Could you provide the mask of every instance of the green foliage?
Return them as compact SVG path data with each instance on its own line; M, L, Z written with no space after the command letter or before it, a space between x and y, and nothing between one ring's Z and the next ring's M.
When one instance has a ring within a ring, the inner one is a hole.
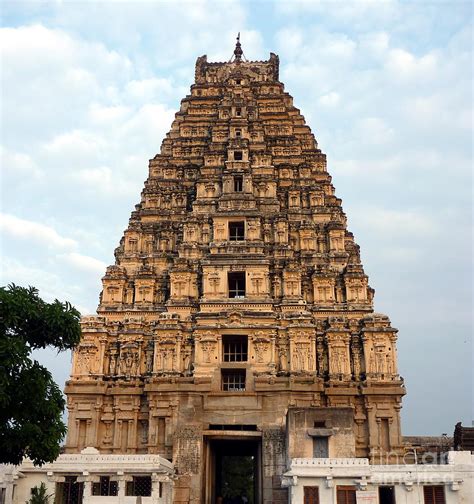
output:
M49 500L52 496L52 494L48 495L47 492L47 487L43 481L39 486L36 486L31 489L31 498L25 504L49 504Z
M53 461L59 454L59 444L67 430L61 418L65 402L60 390L53 380L50 372L36 361L31 359L31 351L52 346L61 351L74 348L80 340L79 312L68 303L62 303L56 300L52 303L46 303L38 295L37 289L20 287L12 285L0 289L0 463L19 464L26 455L36 464Z

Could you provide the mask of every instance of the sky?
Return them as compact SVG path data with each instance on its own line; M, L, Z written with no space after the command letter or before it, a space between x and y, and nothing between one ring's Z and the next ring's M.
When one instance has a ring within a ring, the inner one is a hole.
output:
M156 153L194 79L195 58L206 53L210 61L226 61L231 57L239 30L245 56L251 60L267 59L270 51L280 55L280 79L304 115L327 158L337 196L341 198L375 294L375 311L387 314L399 332L399 368L407 389L401 414L404 435L451 435L457 420L468 426L474 417L472 320L472 165L473 135L472 96L473 58L472 4L460 1L252 1L100 1L1 2L1 145L0 284L35 285L45 300L68 300L84 314L95 312L105 267L115 261L113 256L147 176L147 163ZM37 357L50 368L61 386L70 374L70 355L44 351Z

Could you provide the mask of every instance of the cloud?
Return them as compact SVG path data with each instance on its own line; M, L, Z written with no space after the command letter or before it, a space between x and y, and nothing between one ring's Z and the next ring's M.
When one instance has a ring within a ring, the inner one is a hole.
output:
M320 96L318 100L321 105L331 107L336 106L339 104L340 100L340 95L336 92L333 91L321 96Z
M97 274L104 274L107 265L103 262L99 260L89 256L80 254L76 252L68 252L70 253L62 254L58 255L58 259L59 258L67 263L72 266L82 271L89 272Z
M17 238L28 241L40 243L48 247L54 248L69 249L77 247L77 242L73 239L61 236L56 230L49 226L40 223L19 218L13 215L2 213L0 215L0 228L3 232L11 237Z
M403 237L410 240L410 236L414 236L418 238L435 235L438 231L438 227L433 219L419 210L396 210L377 207L363 206L358 208L353 208L351 214L351 220L357 220L359 226L364 228L368 231L370 235L379 237L381 234L391 236Z
M37 165L30 155L24 153L11 151L0 145L0 164L2 177L8 175L19 175L22 177L32 177L37 178L41 177L44 173Z
M87 311L96 306L105 260L113 261L113 254L146 179L148 159L154 156L192 82L196 56L208 53L209 61L226 61L231 57L238 30L248 59L265 59L270 50L280 55L280 76L317 137L321 149L328 155L328 168L362 252L364 264L377 291L376 300L401 327L400 340L413 342L414 356L421 333L445 337L439 321L466 323L470 307L471 236L472 94L472 34L470 4L462 2L425 4L394 1L329 2L325 1L258 3L200 0L183 5L178 2L141 2L139 7L129 2L87 2L58 2L29 6L12 2L6 4L5 29L0 31L3 73L3 147L3 206L13 220L6 224L2 250L5 280L36 285L49 296L67 299ZM411 421L409 430L435 434L448 417L437 416L427 407ZM17 224L22 220L33 224L31 233ZM444 382L444 395L453 397L453 387ZM457 303L446 303L446 291ZM436 317L419 315L431 312L436 307ZM418 363L419 376L428 370ZM408 363L401 351L401 365Z

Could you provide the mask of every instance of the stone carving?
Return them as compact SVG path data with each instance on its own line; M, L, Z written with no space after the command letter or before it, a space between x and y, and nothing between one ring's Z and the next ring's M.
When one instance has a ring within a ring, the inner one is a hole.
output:
M203 359L204 363L210 363L214 355L216 345L216 341L203 340L205 341L201 341L201 345L203 354Z
M256 363L263 363L264 361L265 353L266 353L270 343L268 339L263 337L258 337L254 340L253 344L255 352L255 357Z
M137 343L128 342L121 345L120 351L119 374L127 376L135 376L139 373L140 359L140 351L139 347Z
M147 345L146 351L146 355L145 370L147 374L151 374L153 370L154 345L154 341L150 341Z
M79 345L75 355L76 362L75 369L75 373L79 374L87 374L92 373L96 371L96 367L95 356L97 352L97 348L95 344L91 342L84 342Z
M274 54L266 61L247 61L237 52L228 63L211 63L203 56L196 62L196 84L183 102L159 153L149 162L149 177L115 253L115 264L106 269L98 315L82 319L82 344L76 349L71 380L68 384L69 433L66 450L72 452L79 450L78 438L101 439L99 448L116 453L146 451L172 459L178 469L178 487L198 501L203 495L202 482L211 480L202 471L201 430L207 430L211 422L221 425L255 423L262 432L265 482L280 488L276 477L285 467L284 424L288 407L325 409L329 406L357 407L357 456L370 456L378 447L376 415L395 419L390 427L393 445L401 446L398 409L404 390L397 374L396 333L387 317L373 312L373 294L361 263L359 249L347 227L346 217L327 170L327 162L304 118L278 79L278 59ZM240 383L245 370L245 391L225 391L224 378L233 368ZM243 344L234 351L235 361L224 358L226 334ZM261 501L283 500L265 486ZM240 224L233 240L230 232L231 222Z
M274 428L264 430L263 435L263 452L266 463L264 465L264 476L272 476L272 474L282 474L285 468L285 432L280 429Z
M112 376L116 374L117 370L117 359L119 354L119 350L117 344L112 344L110 345L109 356L109 365L108 374Z
M181 475L192 474L198 474L200 469L200 447L201 435L198 427L187 426L176 430L175 439L177 446L176 467L177 473Z
M286 343L286 342L281 339L278 342L277 346L278 358L278 371L283 373L287 371L288 369L288 347Z

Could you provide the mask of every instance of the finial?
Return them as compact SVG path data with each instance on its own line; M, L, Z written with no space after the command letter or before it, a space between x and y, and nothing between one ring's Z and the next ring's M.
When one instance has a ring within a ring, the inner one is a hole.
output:
M235 49L234 51L235 61L240 61L242 57L243 53L240 42L240 32L238 32L237 40Z

